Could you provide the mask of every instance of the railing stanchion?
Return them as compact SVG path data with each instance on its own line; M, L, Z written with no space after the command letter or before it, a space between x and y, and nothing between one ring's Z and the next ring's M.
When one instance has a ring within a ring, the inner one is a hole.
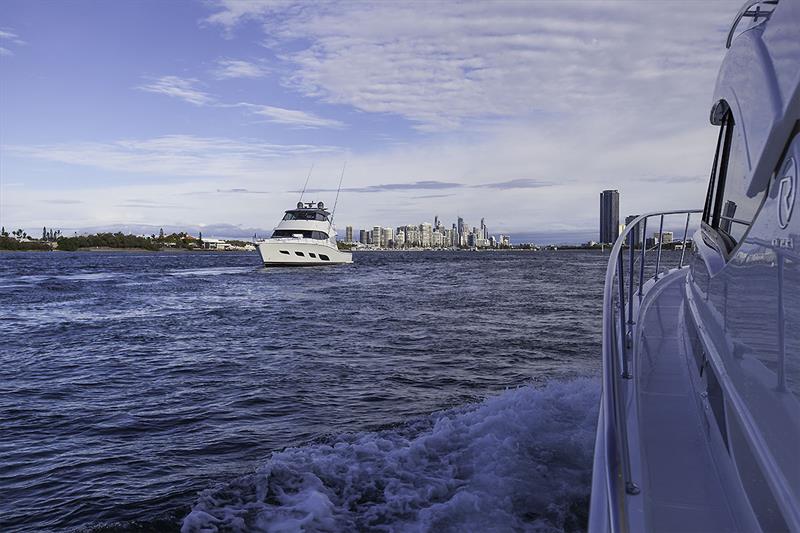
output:
M657 280L659 276L660 262L662 250L663 234L664 217L663 213L660 217L659 238L659 243L657 253L657 257L655 271L655 279Z
M623 369L622 376L628 378L628 367L626 353L626 339L625 310L624 266L623 262L619 260L620 257L617 258L618 266L619 294L619 303L620 313L619 317L620 337L620 345L621 349L620 354ZM616 380L616 372L614 377Z
M635 250L634 252L635 244L633 238L633 233L632 231L628 234L629 256L629 276L628 299L628 322L629 328L632 332L633 316L633 304L632 306L634 287L634 276Z
M688 235L688 228L691 215L690 211L687 215L683 239L682 244L683 242L682 248L679 266L679 268L683 268L684 256L686 248L686 242Z
M645 262L647 246L646 245L646 240L647 218L642 220L642 245L640 265L639 284L639 298L641 303L642 294L642 290L644 278Z

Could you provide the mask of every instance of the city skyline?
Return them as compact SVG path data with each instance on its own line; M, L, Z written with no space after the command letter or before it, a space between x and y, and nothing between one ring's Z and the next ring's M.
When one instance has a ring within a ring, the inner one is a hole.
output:
M596 226L596 191L605 187L625 191L623 212L701 205L716 136L707 119L713 85L733 2L684 3L692 9L674 9L674 3L628 3L623 10L613 3L563 2L546 18L537 3L307 4L214 0L206 2L60 3L8 0L0 22L0 116L0 223L8 227L79 229L156 224L175 227L232 226L267 229L295 199L313 163L309 194L331 204L343 163L348 162L337 217L361 227L389 212L394 219L417 220L454 202L465 212L484 212L498 232L585 235Z
M509 234L491 235L484 217L481 217L480 225L471 227L465 222L463 217L457 217L457 221L450 226L441 223L439 216L435 214L433 223L425 222L395 226L382 226L376 225L369 228L356 228L351 225L345 226L344 243L356 244L379 248L484 248L507 247L511 246L511 238Z

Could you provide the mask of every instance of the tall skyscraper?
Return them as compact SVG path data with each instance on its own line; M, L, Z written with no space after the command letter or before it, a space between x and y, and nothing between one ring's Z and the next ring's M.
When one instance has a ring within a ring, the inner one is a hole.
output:
M371 242L374 246L381 247L381 240L383 232L382 231L382 227L378 226L374 226L372 230L371 237Z
M641 246L641 224L632 231L632 235L634 246L635 247ZM634 220L640 215L630 215L625 218L625 223L626 227Z
M619 192L616 190L604 190L600 196L600 243L614 243L619 235Z
M363 244L368 244L368 233L365 229L360 229L359 232L359 242Z
M348 225L347 227L346 225L346 239L345 237L346 242L353 242L353 227Z

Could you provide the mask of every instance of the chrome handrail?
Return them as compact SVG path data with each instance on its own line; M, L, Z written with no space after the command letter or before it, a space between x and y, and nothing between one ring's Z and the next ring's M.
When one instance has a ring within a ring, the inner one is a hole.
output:
M756 22L761 16L767 21L773 11L762 11L758 4L773 5L773 6L777 5L779 0L746 0L744 4L735 17L727 36L725 48L728 49L731 47L735 31L743 17L752 17ZM756 6L755 11L749 11L752 6Z
M636 495L641 491L632 478L624 401L621 397L622 379L631 377L626 346L629 336L632 343L633 320L634 250L634 229L642 225L639 281L638 294L642 297L647 246L646 226L648 217L660 217L657 265L654 279L658 282L659 271L663 241L663 221L665 216L676 215L686 215L679 268L683 268L690 218L703 210L680 210L676 211L654 212L639 216L628 225L613 245L606 271L603 299L603 326L602 349L603 379L603 427L599 428L604 437L606 486L610 531L621 531L627 528L627 521L624 516L624 494L620 494L620 488L624 488L625 494ZM625 292L623 248L629 239L630 261L627 302ZM618 294L615 298L614 281L618 282ZM629 320L625 321L626 302Z

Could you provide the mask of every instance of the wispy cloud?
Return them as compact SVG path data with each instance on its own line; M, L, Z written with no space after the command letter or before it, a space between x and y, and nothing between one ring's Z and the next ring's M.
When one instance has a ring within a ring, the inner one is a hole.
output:
M222 108L242 108L257 116L265 119L270 122L301 128L344 128L344 124L337 120L324 118L309 112L293 109L243 102L229 104L222 102L216 97L197 88L199 81L192 78L182 78L175 76L163 76L137 88L143 91L175 97L197 106L212 106Z
M300 2L222 0L207 21L231 32L241 20L261 22L266 42L293 68L283 83L307 96L373 113L390 113L405 117L423 131L453 130L468 122L527 117L543 113L580 114L590 109L619 109L622 103L634 113L653 109L653 92L670 97L658 104L679 110L683 100L696 94L696 87L713 83L714 70L722 56L718 33L709 31L709 26L722 29L730 15L725 3L694 5L691 18L670 3L558 2L558 9L543 16L538 2L434 2L405 4L396 2L316 4L313 9Z
M359 187L352 187L342 188L342 192L367 193L374 193L392 191L436 190L460 188L464 187L462 184L432 180L419 181L408 183L393 183L374 185ZM336 192L336 189L327 189L322 188L318 189L306 189L306 192L312 193L331 192ZM299 190L288 192L301 192Z
M539 180L528 178L519 178L506 181L482 184L476 187L481 187L495 189L522 189L548 187L555 184L552 182Z
M26 42L19 38L17 34L11 30L5 29L0 29L0 42L4 42L7 46L10 44L21 46L27 44ZM9 48L5 46L0 46L0 56L13 56L14 52Z
M258 63L234 59L224 58L218 60L216 67L211 73L218 79L245 78L258 78L266 76L270 70Z
M229 189L217 189L216 191L217 193L232 194L271 194L267 191L252 190L245 188L231 188Z
M256 176L262 173L267 163L292 157L328 154L339 151L336 147L308 145L279 145L250 140L241 140L180 135L171 135L147 139L129 139L103 143L95 142L85 142L38 145L15 145L4 147L7 153L39 159L121 172L158 176L212 176L216 177L237 176Z
M148 92L165 95L181 99L197 106L209 105L215 102L214 98L208 94L196 88L199 80L182 78L175 76L163 76L147 84L139 86L138 89Z
M345 124L337 120L324 118L309 112L264 105L260 105L242 102L234 105L236 107L241 107L247 109L257 116L264 117L267 121L287 125L304 128L343 128Z

